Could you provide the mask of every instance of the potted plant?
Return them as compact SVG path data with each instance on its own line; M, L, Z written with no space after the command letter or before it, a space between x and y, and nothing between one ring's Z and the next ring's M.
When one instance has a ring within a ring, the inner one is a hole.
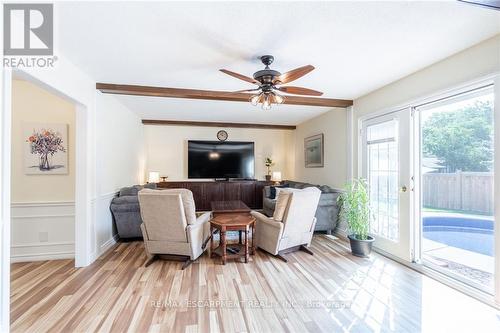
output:
M347 221L349 232L348 238L349 238L352 254L361 257L368 257L371 252L374 238L367 233L369 233L370 213L369 198L366 181L363 179L355 179L345 186L345 191L338 197L337 201L340 207L340 211L339 215L343 220Z
M265 177L266 181L271 181L271 166L275 165L274 164L273 160L269 157L266 157L265 161L265 165L267 168L267 175Z

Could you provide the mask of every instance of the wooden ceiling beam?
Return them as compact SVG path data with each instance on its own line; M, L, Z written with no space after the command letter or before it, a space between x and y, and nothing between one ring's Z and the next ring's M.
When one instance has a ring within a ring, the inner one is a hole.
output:
M291 125L278 125L266 124L244 123L213 122L191 121L163 120L143 119L142 123L146 125L162 125L185 126L195 126L208 127L231 128L249 128L268 129L291 130L295 130L297 126Z
M101 83L96 83L96 89L103 93L140 96L175 98L210 100L248 102L252 94L204 90L172 88L148 86L130 85ZM354 105L352 100L296 96L286 96L284 104L293 105L328 107L339 107L344 108Z

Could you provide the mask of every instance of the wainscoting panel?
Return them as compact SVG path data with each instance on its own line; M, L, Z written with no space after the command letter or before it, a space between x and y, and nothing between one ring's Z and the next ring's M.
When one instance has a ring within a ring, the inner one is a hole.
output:
M61 259L74 258L75 209L75 202L23 202L23 203L11 203L11 261L16 262Z

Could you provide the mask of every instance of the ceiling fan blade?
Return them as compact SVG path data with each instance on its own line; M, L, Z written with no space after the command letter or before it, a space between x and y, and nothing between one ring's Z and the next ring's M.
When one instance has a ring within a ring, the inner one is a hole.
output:
M234 77L245 81L251 83L255 84L260 85L260 82L259 82L254 79L244 75L224 69L220 69L220 71L224 73Z
M259 91L260 89L261 88L257 88L255 89L248 89L235 91L232 93L239 93L250 92Z
M276 88L280 91L291 94L302 95L319 96L323 95L323 93L315 90L299 87L292 86L288 86L286 87L282 87Z
M305 65L307 66L300 67L290 71L282 74L275 79L273 83L276 84L285 84L293 81L305 75L315 69L315 67L311 65Z

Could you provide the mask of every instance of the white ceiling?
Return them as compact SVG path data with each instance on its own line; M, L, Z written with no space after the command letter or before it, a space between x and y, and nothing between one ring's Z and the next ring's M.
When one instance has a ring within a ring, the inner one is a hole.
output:
M270 67L283 72L307 64L313 64L317 69L293 84L322 91L325 97L354 99L484 40L500 32L500 12L456 2L402 2L179 2L69 2L56 4L56 40L59 50L99 82L232 91L248 88L252 85L221 73L217 69L224 68L250 76L263 67L258 58L262 54L273 54L276 62ZM215 121L232 121L283 124L296 124L326 111L324 108L283 105L266 112L248 103L119 96L121 101L144 118Z

